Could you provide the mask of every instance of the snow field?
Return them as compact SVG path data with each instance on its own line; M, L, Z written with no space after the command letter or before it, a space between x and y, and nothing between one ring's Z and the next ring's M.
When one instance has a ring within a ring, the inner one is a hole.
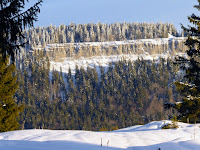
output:
M60 130L25 130L9 132L4 133L0 133L0 150L57 150L102 150L106 149L113 150L123 149L130 150L157 150L159 147L162 150L200 150L200 124L194 125L182 123L178 123L179 127L178 129L161 129L164 124L171 121L156 121L145 125L135 126L127 128L114 131L95 132L87 131ZM103 146L101 146L101 137ZM195 138L194 135L194 130L195 132Z

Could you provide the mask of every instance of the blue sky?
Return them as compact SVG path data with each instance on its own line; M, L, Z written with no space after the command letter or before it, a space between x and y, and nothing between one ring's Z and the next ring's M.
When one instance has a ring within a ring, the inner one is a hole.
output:
M188 25L187 17L193 13L198 15L199 13L193 6L197 4L197 0L45 0L41 8L41 12L39 15L38 22L35 23L35 26L47 26L52 24L57 26L61 24L66 24L67 26L70 22L79 23L89 23L93 22L95 23L100 22L105 23L122 22L126 21L127 22L169 22L174 24L179 31L180 29L180 23L185 24L183 25Z

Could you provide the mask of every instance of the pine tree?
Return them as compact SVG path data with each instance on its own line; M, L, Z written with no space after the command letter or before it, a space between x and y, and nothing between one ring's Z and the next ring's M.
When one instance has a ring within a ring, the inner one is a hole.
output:
M188 38L185 43L188 47L190 49L186 51L187 53L187 57L179 57L176 61L176 63L180 65L180 67L185 73L185 81L183 82L175 82L175 85L182 95L182 101L179 103L175 103L175 105L172 105L178 110L179 114L180 112L179 119L186 122L189 118L190 122L200 122L200 17L199 17L194 14L192 14L192 15L188 17L189 21L195 25L194 27L189 26L188 28L181 26L188 35ZM200 0L198 0L199 4L199 5L193 6L195 7L199 10L200 10Z
M8 59L4 62L3 58L1 58L0 61L2 65L0 67L0 132L3 132L15 130L19 128L18 117L23 108L23 106L17 106L13 97L17 88L18 88L18 83L15 81L17 80L16 76L13 76L13 72L15 71L15 67L14 64L8 66Z
M32 7L25 11L23 11L23 7L24 8L27 1L25 0L1 0L0 3L0 53L3 57L5 59L7 54L11 56L11 57L14 62L15 55L15 51L19 48L20 44L18 44L18 41L23 41L24 35L23 37L23 32L22 32L25 27L32 27L34 21L37 21L37 16L38 12L40 12L39 6L42 2L42 0L38 0L38 2Z

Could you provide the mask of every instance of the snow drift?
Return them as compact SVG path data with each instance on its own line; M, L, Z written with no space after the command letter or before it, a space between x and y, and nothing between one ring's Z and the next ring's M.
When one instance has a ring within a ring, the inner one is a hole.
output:
M0 133L0 150L57 150L102 150L106 149L115 150L121 149L132 150L156 150L159 148L162 150L199 150L200 144L200 130L199 126L200 124L194 125L182 123L178 123L179 127L178 129L161 129L163 125L171 121L157 121L144 125L139 125L127 128L114 131L97 132L85 131L61 130L26 130L16 131L10 132ZM101 144L101 138L102 140L102 147Z

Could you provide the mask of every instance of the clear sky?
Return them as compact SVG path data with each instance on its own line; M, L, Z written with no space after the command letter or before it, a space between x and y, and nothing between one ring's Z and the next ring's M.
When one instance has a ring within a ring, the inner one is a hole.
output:
M123 21L130 22L169 22L174 24L179 31L180 29L180 23L187 25L189 24L187 18L187 17L193 13L199 15L199 12L193 6L197 4L197 0L45 0L41 8L41 12L39 15L38 22L35 23L35 26L47 26L52 24L57 26L61 24L66 24L67 26L70 22L79 23L89 23L93 22L96 23L100 22L104 23L125 22Z

